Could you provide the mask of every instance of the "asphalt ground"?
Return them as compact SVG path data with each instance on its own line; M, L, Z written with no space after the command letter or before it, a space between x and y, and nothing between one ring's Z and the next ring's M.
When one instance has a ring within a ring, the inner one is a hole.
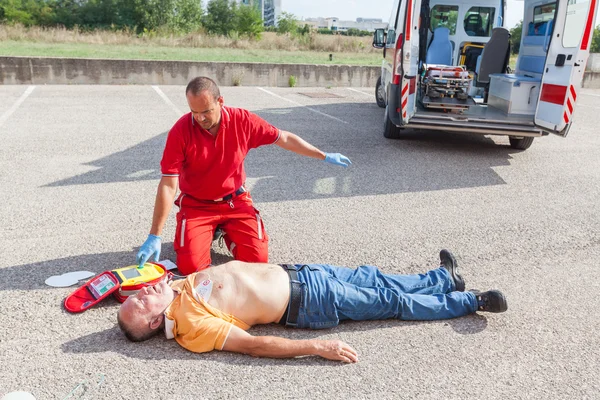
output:
M42 399L91 398L156 399L219 398L409 398L440 399L599 398L600 342L600 231L600 90L579 93L574 125L567 139L554 136L538 138L527 152L511 150L505 137L485 137L425 131L394 141L382 137L383 110L376 106L371 88L282 88L222 87L226 104L250 109L282 129L294 132L325 151L340 152L351 158L353 165L346 169L295 155L272 145L252 151L247 158L248 185L270 235L270 261L277 263L326 263L349 266L376 265L387 273L419 273L438 266L440 248L455 252L468 288L503 290L510 306L505 314L478 314L447 321L423 322L383 321L343 323L335 329L320 331L286 329L275 325L251 328L253 335L276 335L294 339L342 339L359 352L359 362L350 366L313 357L282 360L264 359L224 352L194 354L161 337L140 344L128 343L116 325L117 302L111 298L82 314L68 314L61 301L76 288L50 288L43 282L52 275L81 270L98 272L134 264L135 254L149 231L163 145L169 128L187 108L183 86L1 86L0 91L0 371L0 394L21 390ZM165 228L162 257L175 260L172 244L175 222L173 210ZM230 260L225 250L214 244L214 263Z

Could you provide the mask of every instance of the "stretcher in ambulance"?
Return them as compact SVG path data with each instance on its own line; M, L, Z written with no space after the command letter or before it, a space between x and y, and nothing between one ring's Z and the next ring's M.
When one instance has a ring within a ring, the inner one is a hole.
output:
M511 147L522 150L529 148L535 138L553 133L565 137L572 124L575 107L589 53L599 0L522 0L523 26L519 52L514 70L509 69L511 42L509 31L504 25L507 5L505 0L395 0L387 28L374 31L373 46L383 50L382 70L375 89L377 105L385 109L383 131L385 138L400 138L408 129L426 129L488 135L508 136Z

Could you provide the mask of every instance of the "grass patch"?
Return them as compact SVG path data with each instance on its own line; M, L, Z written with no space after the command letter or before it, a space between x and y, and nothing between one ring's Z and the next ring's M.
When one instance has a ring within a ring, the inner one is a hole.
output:
M303 36L278 35L272 32L265 32L261 40L254 40L246 38L213 36L200 33L176 36L138 36L129 32L101 31L83 32L58 28L47 28L0 25L0 56L28 56L84 58L129 59L187 61L259 62L284 63L332 64L363 65L377 66L381 64L382 52L371 47L371 37L349 37L337 35L321 35L314 33ZM333 61L329 61L329 54L333 54Z
M381 55L373 54L336 53L333 61L329 61L329 53L314 51L251 50L227 48L177 48L162 46L140 45L112 45L77 43L50 43L19 41L0 41L0 56L30 56L53 57L119 59L169 60L173 61L244 62L295 63L364 65L377 66L381 64Z

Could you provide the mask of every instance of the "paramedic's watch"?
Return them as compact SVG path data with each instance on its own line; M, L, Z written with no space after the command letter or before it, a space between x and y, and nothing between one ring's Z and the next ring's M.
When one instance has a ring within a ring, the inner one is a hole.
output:
M325 157L324 161L331 164L338 165L345 167L348 167L351 163L350 159L343 155L339 153L325 153L326 157Z
M141 247L137 254L136 260L140 268L149 260L152 255L155 255L154 261L158 262L159 260L161 249L161 237L151 234L149 234L147 239Z

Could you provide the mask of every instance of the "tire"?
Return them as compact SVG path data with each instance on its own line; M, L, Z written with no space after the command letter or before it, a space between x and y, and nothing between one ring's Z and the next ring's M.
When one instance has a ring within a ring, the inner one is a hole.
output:
M381 108L385 108L386 107L386 103L385 98L386 100L385 89L381 82L381 77L379 77L376 84L375 93L376 101L377 105Z
M529 148L532 144L534 139L534 137L524 137L520 138L514 137L509 137L510 145L513 149L521 150L525 150Z
M384 121L384 130L383 135L385 138L392 139L396 139L400 138L400 135L401 129L392 122L389 117L388 112L389 107L385 106Z

